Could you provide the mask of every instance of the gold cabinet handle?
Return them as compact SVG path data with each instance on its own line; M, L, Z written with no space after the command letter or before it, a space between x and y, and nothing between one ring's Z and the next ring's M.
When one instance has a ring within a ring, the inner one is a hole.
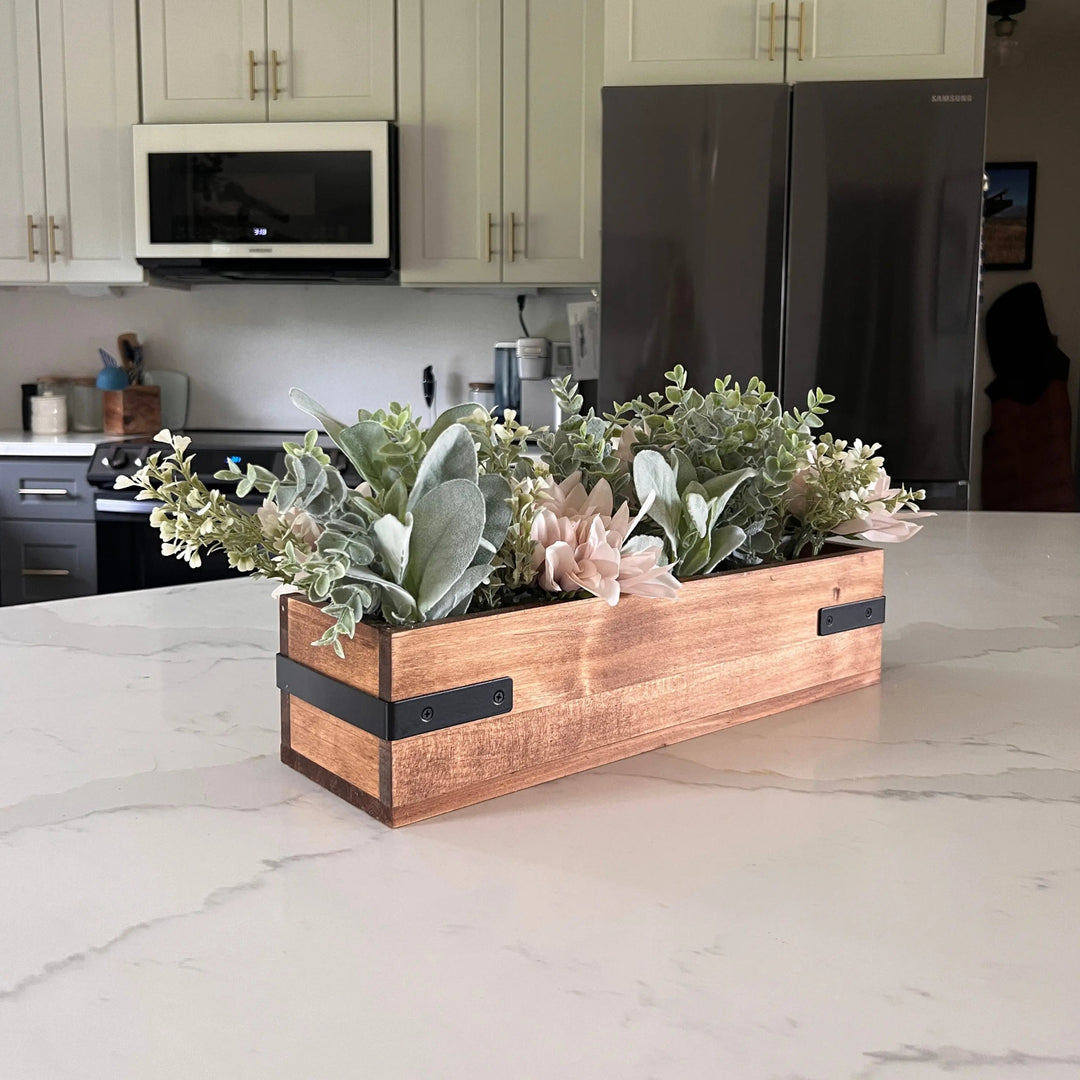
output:
M280 89L278 83L278 68L286 62L278 59L278 54L276 50L271 50L271 83L272 99L277 100L280 93Z
M257 94L257 90L255 82L255 68L262 62L255 60L255 54L253 50L248 50L248 78L249 100L255 101Z
M21 575L29 577L34 576L48 576L53 577L70 576L71 571L67 569L41 569L21 568Z
M799 22L798 37L798 50L797 57L799 61L805 60L805 23L806 5L805 0L801 0L799 7L798 24Z
M493 253L492 239L493 217L492 213L487 213L486 217L485 238L485 261L489 263L492 261Z
M526 221L518 222L516 220L515 214L512 210L509 214L508 236L507 245L507 256L509 262L514 262L517 255L525 256L525 250L524 243L521 249L516 249L516 229L520 224L524 229Z
M34 262L35 256L40 253L35 244L35 231L37 227L34 221L33 216L28 214L27 217L27 256L29 262Z
M775 28L776 2L770 3L769 20L768 53L768 60L771 62L776 60L775 47Z
M55 263L57 260L57 256L60 251L57 245L56 238L57 231L60 231L61 227L57 225L53 215L48 215L48 233L49 261Z

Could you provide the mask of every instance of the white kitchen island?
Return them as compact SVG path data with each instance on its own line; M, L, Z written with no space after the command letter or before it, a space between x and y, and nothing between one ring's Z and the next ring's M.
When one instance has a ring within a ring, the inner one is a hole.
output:
M236 581L0 610L0 1075L6 1080L305 1080L317 1078L712 1080L911 1080L955 1074L985 1080L1080 1077L1080 515L948 514L910 543L889 550L883 684L391 831L278 762L277 609L266 583Z

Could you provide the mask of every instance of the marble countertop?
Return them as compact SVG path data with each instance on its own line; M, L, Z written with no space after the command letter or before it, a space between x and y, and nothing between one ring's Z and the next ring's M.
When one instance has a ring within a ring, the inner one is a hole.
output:
M70 432L58 435L41 435L20 431L0 431L0 457L47 457L90 458L98 444L123 440L126 436L105 435L101 432Z
M265 583L235 581L0 610L0 1047L0 1074L13 1080L333 1077L657 1080L919 1080L953 1073L985 1080L1080 1077L1080 515L942 515L911 543L889 549L883 684L391 831L279 764L275 604Z

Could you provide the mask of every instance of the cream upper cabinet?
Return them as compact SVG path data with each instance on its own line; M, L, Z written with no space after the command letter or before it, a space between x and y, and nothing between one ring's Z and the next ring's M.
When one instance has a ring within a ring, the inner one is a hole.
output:
M784 82L785 0L606 0L604 82L608 85L654 85L750 82Z
M398 36L401 281L411 283L493 283L501 281L502 224L501 215L502 0L398 0Z
M47 215L45 245L50 257L50 280L62 282L140 282L145 278L134 257L134 207L131 128L139 119L135 0L38 0Z
M603 19L602 0L399 0L398 17L401 279L404 284L490 284L508 282L534 285L595 282L599 277L600 173L600 95Z
M605 0L605 84L614 85L721 83L978 76L982 73L986 0L665 0Z
M12 0L0 0L0 126L6 150L0 157L0 283L44 282L121 284L142 282L145 275L134 259L134 209L131 128L139 118L135 0Z
M953 77L981 76L983 64L986 4L976 0L859 0L788 0L787 81Z
M270 87L269 116L271 120L359 120L394 119L395 99L394 0L266 0L269 83Z
M142 47L143 119L149 123L394 119L394 0L140 0Z
M266 16L264 0L140 0L143 101L143 121L152 123L265 121L266 117Z
M43 242L46 213L40 95L36 0L0 0L0 143L3 147L0 157L0 283L41 282L48 280L48 264Z
M503 238L502 281L529 284L587 283L599 281L600 251L601 90L603 55L603 12L601 0L503 0Z

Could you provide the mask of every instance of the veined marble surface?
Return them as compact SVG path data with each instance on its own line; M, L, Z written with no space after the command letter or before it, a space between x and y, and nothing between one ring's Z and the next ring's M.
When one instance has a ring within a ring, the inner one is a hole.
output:
M0 1075L6 1080L203 1080L614 1078L618 1080L916 1080L953 1074L985 1080L1080 1077L1080 515L942 515L911 543L888 550L884 683L391 832L278 763L275 606L266 584L240 581L0 610Z

